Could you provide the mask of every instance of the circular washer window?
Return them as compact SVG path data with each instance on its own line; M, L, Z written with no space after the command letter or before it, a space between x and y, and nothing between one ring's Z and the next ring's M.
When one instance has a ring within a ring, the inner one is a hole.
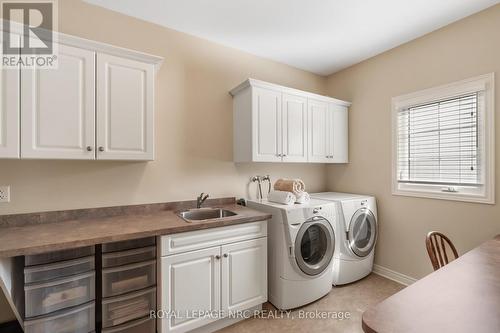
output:
M333 229L328 221L323 218L313 218L313 219L306 221L299 230L295 242L295 259L300 269L307 275L317 275L322 273L328 266L333 256L335 239Z
M350 249L359 257L365 257L371 252L375 245L377 237L377 226L375 216L369 209L361 208L352 217L348 233L348 240Z

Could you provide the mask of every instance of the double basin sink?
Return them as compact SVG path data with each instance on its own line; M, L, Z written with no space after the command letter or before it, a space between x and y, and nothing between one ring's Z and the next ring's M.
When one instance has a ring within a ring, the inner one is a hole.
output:
M227 210L219 208L200 208L196 209L192 209L184 211L178 213L178 215L187 222L201 222L214 219L219 219L227 217L236 216L237 213Z

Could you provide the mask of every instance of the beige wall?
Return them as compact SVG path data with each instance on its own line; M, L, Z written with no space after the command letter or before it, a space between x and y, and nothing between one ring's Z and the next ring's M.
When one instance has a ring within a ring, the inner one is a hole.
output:
M11 185L11 203L0 205L0 214L168 201L192 199L202 191L210 193L211 197L234 196L247 196L247 186L250 176L257 174L270 174L273 180L279 177L301 177L310 191L326 190L325 166L318 164L247 164L235 165L232 161L232 100L228 91L249 77L260 79L317 93L325 93L326 78L212 43L204 40L128 17L78 1L66 0L59 2L59 30L65 33L162 56L166 59L159 73L156 94L156 161L147 163L89 161L16 161L0 160L0 184ZM0 299L0 322L13 318L4 308ZM252 184L251 191L253 196L255 192Z
M500 232L500 206L395 196L391 195L391 97L495 71L500 80L500 44L498 40L500 28L500 4L489 9L330 76L328 82L328 93L339 98L350 100L353 104L349 114L349 144L350 164L327 167L329 190L374 194L378 199L380 233L375 263L418 279L431 271L431 266L426 254L424 242L426 233L431 230L439 230L449 235L461 254ZM500 85L497 81L495 96L497 108L500 101ZM497 162L500 155L500 134L497 134L496 146ZM500 117L497 111L496 126L500 128ZM496 193L500 196L497 180ZM495 178L500 179L498 171Z

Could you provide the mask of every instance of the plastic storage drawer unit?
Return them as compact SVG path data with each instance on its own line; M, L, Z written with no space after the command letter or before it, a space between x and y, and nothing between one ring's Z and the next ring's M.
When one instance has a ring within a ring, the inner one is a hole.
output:
M90 256L95 254L95 246L87 246L89 247L84 247L66 250L45 253L25 256L25 265L28 266L38 265L68 260Z
M102 333L156 333L156 322L154 318L148 318L141 319L133 322L128 323L115 327L102 330Z
M87 333L95 330L95 303L91 301L91 303L71 309L60 311L52 315L39 318L32 320L26 320L24 323L25 327L23 332L28 333Z
M120 266L125 265L152 260L156 258L156 249L155 245L150 247L147 247L118 252L106 253L102 255L102 266L103 268Z
M146 238L135 239L129 240L102 244L102 252L104 253L121 251L138 248L152 246L156 245L156 237L148 237Z
M153 286L156 285L156 260L151 260L151 261L112 268L102 269L102 296L107 297L119 295Z
M55 263L37 266L26 267L24 270L24 277L25 283L31 283L48 281L92 271L95 269L95 258L92 256Z
M59 310L66 308L83 304L95 299L95 271L85 274L38 284L25 285L25 317L29 318L50 313Z
M156 288L155 287L121 296L109 298L102 301L102 326L105 328L119 325L148 316L150 312L156 310Z

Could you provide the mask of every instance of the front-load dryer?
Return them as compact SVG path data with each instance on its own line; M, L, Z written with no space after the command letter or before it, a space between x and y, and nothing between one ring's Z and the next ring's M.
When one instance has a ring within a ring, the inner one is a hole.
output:
M328 192L311 194L311 197L324 200L328 200L337 204L337 250L334 255L333 276L332 284L339 285L350 283L358 280L370 274L373 268L374 252L378 236L378 226L376 201L374 197L362 195L344 193Z
M252 208L272 214L272 218L268 223L268 299L273 305L282 310L296 308L312 302L330 293L333 276L333 259L335 247L335 234L334 221L336 217L336 205L332 202L320 200L312 200L307 204L287 206L263 201L248 201L247 205Z

